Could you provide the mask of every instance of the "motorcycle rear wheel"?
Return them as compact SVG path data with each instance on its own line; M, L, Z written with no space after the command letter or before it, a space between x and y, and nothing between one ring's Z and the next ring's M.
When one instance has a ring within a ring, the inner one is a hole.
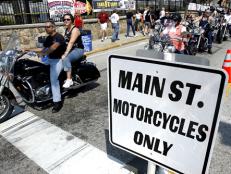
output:
M0 98L0 123L4 122L5 121L9 118L13 111L14 107L11 103L8 97L4 95L1 95Z

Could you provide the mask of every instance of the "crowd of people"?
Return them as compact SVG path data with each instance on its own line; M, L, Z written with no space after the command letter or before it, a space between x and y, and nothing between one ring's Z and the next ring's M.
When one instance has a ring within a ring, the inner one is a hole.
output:
M164 8L159 12L153 8L151 8L147 7L144 11L140 10L138 10L134 12L130 9L126 11L126 16L127 28L125 37L135 37L138 35L135 33L139 32L143 34L144 36L149 34L149 31L151 27L158 18L166 16L165 15L165 10ZM107 30L108 24L110 21L112 28L114 31L112 35L111 41L114 42L119 39L118 36L120 28L119 23L119 17L118 12L117 10L113 10L111 17L107 12L103 10L97 16L101 31L100 32L101 41L103 42L104 40L108 38L107 35ZM130 35L130 28L132 31L133 36Z
M63 23L66 28L64 36L56 31L56 26L54 22L50 20L45 23L45 30L48 35L43 45L44 47L39 50L40 54L48 56L48 63L50 66L50 79L54 105L52 109L52 113L58 112L62 107L61 93L59 83L58 77L63 68L66 73L66 80L63 85L63 88L68 88L73 85L71 70L71 62L82 57L84 53L84 48L81 37L81 31L83 30L84 22L78 10L73 17L70 13L63 16ZM171 38L183 38L186 31L185 27L182 23L182 16L178 13L174 13L171 15L163 8L160 10L152 8L146 7L144 11L138 10L134 13L130 9L126 13L127 29L125 37L136 37L138 31L144 35L149 35L154 28L157 21L166 26L159 36L167 35ZM111 22L111 26L114 31L111 38L112 43L119 40L119 34L120 26L119 22L120 18L117 10L114 10L110 16L106 11L101 11L98 15L98 22L100 26L100 35L102 43L108 37L107 32L108 23ZM186 16L186 20L190 19L196 24L201 27L205 27L207 23L212 23L214 18L217 14L216 10L211 11L207 10L197 16L189 14ZM177 40L172 42L176 49L176 53L183 54L185 47L184 42L180 40ZM209 29L205 36L208 38L208 53L212 54L212 33ZM229 8L225 13L225 19L227 20L230 37L231 37L231 11ZM132 30L133 36L130 35L130 27Z

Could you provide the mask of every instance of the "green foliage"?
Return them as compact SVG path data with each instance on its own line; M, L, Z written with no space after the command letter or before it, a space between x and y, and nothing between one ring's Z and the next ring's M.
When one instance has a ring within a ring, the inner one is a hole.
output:
M14 20L11 18L3 16L0 16L0 25L10 25L15 24Z

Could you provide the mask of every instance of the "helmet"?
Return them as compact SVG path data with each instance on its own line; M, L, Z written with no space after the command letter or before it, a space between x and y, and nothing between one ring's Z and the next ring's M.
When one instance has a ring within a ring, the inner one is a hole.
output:
M213 12L216 10L214 6L210 6L210 11Z
M182 18L180 14L178 13L174 13L172 16L172 20L176 22L181 22Z

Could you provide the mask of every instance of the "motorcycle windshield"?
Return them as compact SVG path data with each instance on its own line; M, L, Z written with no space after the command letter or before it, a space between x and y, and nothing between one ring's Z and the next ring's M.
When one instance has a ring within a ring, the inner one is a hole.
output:
M12 35L11 35L7 45L3 51L4 52L6 52L10 50L20 50L20 44L19 39L16 33L14 33L16 32L12 33Z
M12 68L14 60L14 59L18 57L20 48L20 43L18 37L16 33L13 33L11 36L5 49L1 52L0 57L0 72L10 72Z

